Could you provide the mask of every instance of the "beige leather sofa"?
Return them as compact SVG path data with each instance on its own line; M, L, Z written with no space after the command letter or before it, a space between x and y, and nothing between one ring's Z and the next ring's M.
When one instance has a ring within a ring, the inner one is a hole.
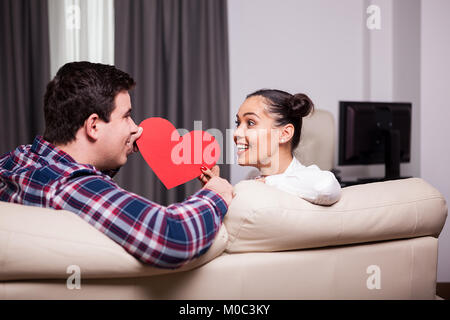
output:
M345 187L340 202L328 207L317 206L257 181L242 181L235 186L236 195L213 245L205 255L177 270L158 269L144 265L131 256L120 246L73 213L0 202L0 299L435 299L438 238L447 217L447 205L441 193L422 179L408 179Z
M438 191L421 179L409 179L347 187L343 189L342 199L331 207L319 207L257 181L243 181L236 185L236 196L216 240L206 255L178 270L157 269L143 265L127 253L117 244L72 213L0 202L0 299L435 299L438 237L446 219L447 209L444 199ZM77 290L74 270L80 271L80 285Z

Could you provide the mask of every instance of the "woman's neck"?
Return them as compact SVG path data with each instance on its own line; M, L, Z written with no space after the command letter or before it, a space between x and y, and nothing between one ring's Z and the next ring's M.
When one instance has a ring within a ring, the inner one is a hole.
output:
M272 156L269 164L258 167L259 171L260 169L261 176L268 176L273 175L280 174L286 171L293 159L293 157L290 151L291 150L282 152L282 150L278 150L281 151L276 155Z

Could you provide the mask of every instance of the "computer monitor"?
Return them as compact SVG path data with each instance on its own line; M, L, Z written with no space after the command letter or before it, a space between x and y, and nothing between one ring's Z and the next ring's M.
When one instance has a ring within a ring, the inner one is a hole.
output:
M411 134L411 103L343 101L340 101L339 116L339 159L338 164L343 166L348 165L358 165L385 164L385 177L379 180L388 180L401 178L400 173L400 162L410 162Z

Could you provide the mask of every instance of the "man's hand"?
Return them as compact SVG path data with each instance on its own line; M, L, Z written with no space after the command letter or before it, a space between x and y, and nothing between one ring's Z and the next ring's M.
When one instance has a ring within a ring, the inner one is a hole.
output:
M132 135L130 141L133 146L133 152L138 152L139 150L138 146L137 146L136 142L140 137L142 135L143 129L144 128L140 127L139 128L137 132L137 133Z
M232 199L235 195L233 191L233 187L226 179L220 178L219 173L220 175L220 169L218 165L215 165L213 168L209 169L205 167L201 168L203 174L197 178L202 182L204 188L211 190L217 193L224 199L228 206L230 205Z
M205 184L204 189L208 189L213 191L217 193L224 199L228 206L230 206L232 199L235 195L233 191L233 186L225 179L221 178L217 176L213 176L215 177L210 178L208 182Z

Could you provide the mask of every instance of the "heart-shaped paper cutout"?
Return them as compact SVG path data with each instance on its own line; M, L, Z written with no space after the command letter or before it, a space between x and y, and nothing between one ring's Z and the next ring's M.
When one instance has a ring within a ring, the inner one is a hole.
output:
M136 142L143 157L167 189L170 189L187 182L198 177L202 174L200 167L204 166L208 168L212 168L220 157L220 146L213 136L206 132L198 130L192 131L182 136L180 136L177 130L168 120L154 116L143 121L139 126L143 128L143 132L140 138Z

